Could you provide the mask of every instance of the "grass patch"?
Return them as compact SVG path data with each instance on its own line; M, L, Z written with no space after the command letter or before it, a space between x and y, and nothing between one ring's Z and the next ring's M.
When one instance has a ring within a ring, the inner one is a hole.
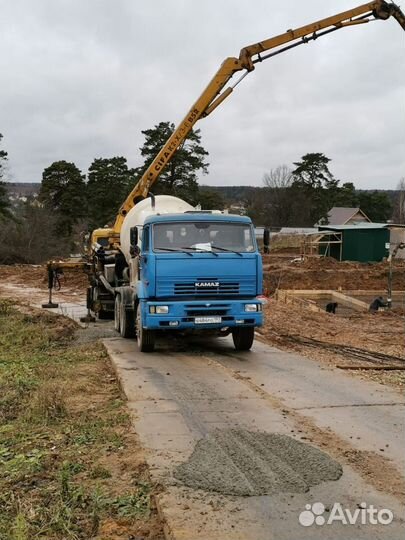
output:
M56 540L127 537L163 538L162 528L152 501L153 492L137 439L130 429L130 420L102 344L93 342L77 346L75 342L76 324L68 319L38 312L24 314L15 309L10 302L0 300L0 540L30 540L34 538Z
M67 416L66 395L66 390L58 381L46 381L38 387L30 399L28 415L28 420L35 422L48 424L63 418Z
M146 484L140 484L132 493L116 497L112 502L113 507L115 508L119 516L124 517L136 518L140 517L149 516L150 512L150 486Z
M90 477L95 479L99 478L102 479L111 478L111 473L104 467L100 465L96 465L90 472Z

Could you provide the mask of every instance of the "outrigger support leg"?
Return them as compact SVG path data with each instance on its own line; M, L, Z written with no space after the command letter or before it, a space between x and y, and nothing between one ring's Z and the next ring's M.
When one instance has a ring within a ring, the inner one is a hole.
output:
M54 284L55 270L51 268L53 267L48 266L48 282L49 298L48 303L46 303L42 304L42 308L46 308L49 309L54 308L58 308L59 304L53 302L52 299L52 292Z

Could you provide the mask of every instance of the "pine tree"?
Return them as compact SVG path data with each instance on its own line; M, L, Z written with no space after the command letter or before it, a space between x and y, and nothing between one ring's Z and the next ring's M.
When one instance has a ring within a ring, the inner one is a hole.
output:
M301 157L301 161L293 163L297 167L292 172L294 180L292 186L298 197L300 190L310 203L309 214L307 225L312 226L318 221L327 219L328 212L333 205L339 189L339 180L335 179L333 175L330 171L328 165L331 160L322 153L309 153Z
M39 198L46 208L53 212L57 217L57 232L62 236L66 237L71 235L75 224L80 220L84 218L86 211L86 189L85 178L75 164L61 160L53 163L48 167L43 172Z
M209 164L204 161L208 153L202 146L200 130L192 130L183 143L163 170L157 182L152 188L153 193L158 194L169 194L177 196L193 204L198 203L198 180L197 173L207 174ZM167 122L161 122L153 128L142 131L145 136L145 144L140 148L142 156L145 158L144 164L135 170L139 179L174 131L175 127L173 123Z
M89 214L90 224L92 228L102 227L113 221L121 205L132 188L135 183L135 175L134 170L128 168L127 161L125 157L115 157L107 159L99 158L94 160L89 169L88 176L87 192L89 203Z

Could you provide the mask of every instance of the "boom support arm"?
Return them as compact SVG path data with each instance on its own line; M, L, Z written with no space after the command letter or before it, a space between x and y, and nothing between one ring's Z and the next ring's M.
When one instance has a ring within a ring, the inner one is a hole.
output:
M405 31L405 15L397 5L381 0L375 0L339 14L326 18L266 40L243 48L240 52L239 58L228 57L222 64L208 85L149 166L139 181L135 186L119 210L114 226L114 233L119 234L124 219L129 210L141 199L145 198L167 164L184 141L198 120L208 115L230 95L237 84L250 72L254 70L255 64L297 46L313 41L322 36L345 27L368 23L371 17L384 20L393 16ZM233 76L240 71L246 71L234 85L223 89ZM265 51L274 51L264 56Z

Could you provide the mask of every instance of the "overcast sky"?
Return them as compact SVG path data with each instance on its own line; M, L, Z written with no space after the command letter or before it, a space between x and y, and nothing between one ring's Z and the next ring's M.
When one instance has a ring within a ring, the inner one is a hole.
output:
M164 120L179 122L226 57L237 56L242 47L361 4L359 0L222 0L47 0L6 0L1 4L0 47L0 132L4 135L3 148L9 152L10 181L38 182L45 167L57 160L73 161L85 172L95 157L126 156L131 167L141 164L139 148L144 141L141 132ZM314 43L302 46L261 64L239 85L231 97L209 117L199 122L204 147L209 151L209 175L201 177L201 183L215 185L261 185L264 172L281 164L291 165L307 152L322 152L332 159L331 172L342 181L353 181L358 188L394 188L405 171L405 34L394 18L341 30Z

